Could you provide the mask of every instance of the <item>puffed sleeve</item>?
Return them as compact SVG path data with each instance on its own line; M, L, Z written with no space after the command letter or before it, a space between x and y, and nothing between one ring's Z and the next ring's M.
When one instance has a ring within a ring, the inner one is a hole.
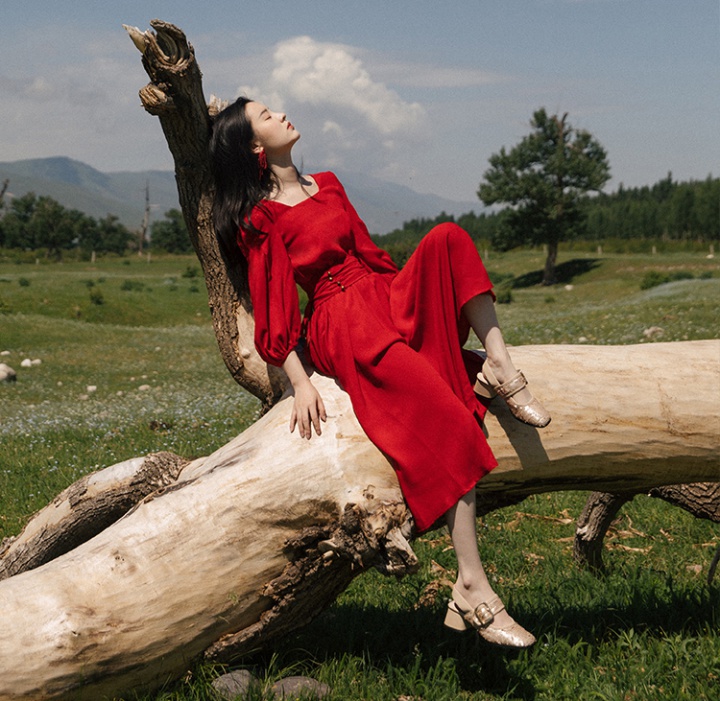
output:
M395 275L398 271L397 267L387 252L379 248L372 240L365 224L355 210L339 180L334 176L340 190L344 206L351 219L351 223L356 255L370 266L372 270L379 273Z
M281 236L272 232L259 235L241 230L238 236L238 243L248 262L248 281L254 313L255 329L254 339L257 351L264 360L272 365L281 366L298 343L301 335L301 325L298 294L289 257Z

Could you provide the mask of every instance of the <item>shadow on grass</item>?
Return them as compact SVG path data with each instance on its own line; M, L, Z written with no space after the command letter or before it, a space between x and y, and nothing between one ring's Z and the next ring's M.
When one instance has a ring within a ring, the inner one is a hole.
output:
M472 632L457 633L443 627L444 605L439 601L434 607L415 610L388 610L380 606L363 607L353 604L339 604L322 614L313 624L285 640L282 649L274 649L284 660L297 659L299 654L318 663L337 661L350 657L362 660L363 670L372 676L391 676L394 669L410 678L431 680L438 669L449 666L456 685L466 692L476 692L532 700L537 692L528 673L534 659L543 658L548 647L561 640L570 645L582 642L592 646L615 639L622 632L631 630L656 637L677 634L693 637L718 626L713 602L717 596L717 588L713 587L693 596L681 591L663 598L637 592L622 606L609 608L602 602L568 606L550 596L545 608L524 609L519 602L512 605L512 614L539 638L538 644L529 651L504 650L487 644Z
M582 259L573 259L557 265L555 270L557 284L568 284L576 277L586 273L600 266L602 260L595 258L584 258ZM512 288L526 288L542 284L544 270L536 270L514 278L511 284Z

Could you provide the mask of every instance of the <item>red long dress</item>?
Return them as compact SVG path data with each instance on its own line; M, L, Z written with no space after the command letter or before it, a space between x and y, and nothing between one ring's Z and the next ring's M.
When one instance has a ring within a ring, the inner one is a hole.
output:
M474 393L470 379L478 369L476 356L461 349L470 331L460 309L473 296L491 291L492 285L469 234L453 223L436 226L422 241L400 273L386 252L375 246L335 175L328 172L315 175L319 193L293 206L266 200L252 212L252 222L261 235L241 228L237 241L247 260L250 291L254 309L256 349L267 362L280 366L305 334L311 362L322 373L336 378L350 397L356 416L369 438L391 459L418 532L428 529L480 479L497 464L480 426L485 409ZM301 324L296 283L307 292L306 325Z

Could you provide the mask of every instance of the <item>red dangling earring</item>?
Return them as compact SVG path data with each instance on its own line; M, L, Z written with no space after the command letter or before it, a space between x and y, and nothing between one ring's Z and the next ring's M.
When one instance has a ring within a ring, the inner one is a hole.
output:
M264 149L259 152L258 157L258 165L259 179L262 180L264 174L268 167L266 152L265 153Z

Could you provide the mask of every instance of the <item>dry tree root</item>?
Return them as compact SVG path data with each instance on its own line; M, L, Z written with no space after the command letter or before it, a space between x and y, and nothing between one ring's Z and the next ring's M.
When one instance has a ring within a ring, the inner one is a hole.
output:
M588 498L581 514L577 521L573 555L576 562L598 572L603 569L602 555L603 541L608 530L622 506L641 492L625 492L621 493L593 492ZM652 497L659 498L684 509L697 518L707 519L720 524L720 483L693 483L652 488L647 494ZM710 566L707 580L709 585L712 581L720 556L720 546Z

